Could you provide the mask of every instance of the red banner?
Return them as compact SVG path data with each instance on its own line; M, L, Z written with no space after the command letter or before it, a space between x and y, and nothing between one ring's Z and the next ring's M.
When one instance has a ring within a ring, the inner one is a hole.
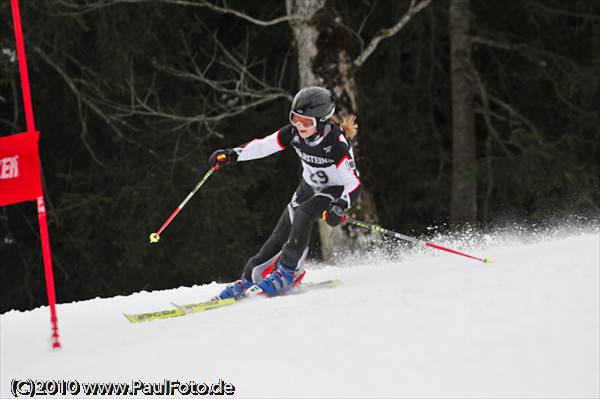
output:
M38 143L39 141L39 132L28 132L2 137L0 137L0 206L8 205L20 202L34 200L42 195L41 175Z

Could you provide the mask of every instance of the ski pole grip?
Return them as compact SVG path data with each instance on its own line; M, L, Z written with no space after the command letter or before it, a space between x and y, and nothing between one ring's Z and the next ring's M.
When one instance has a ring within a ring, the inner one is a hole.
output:
M216 171L220 169L221 165L220 163L226 160L227 158L228 157L224 154L218 154L216 157L217 162L212 168L213 171Z

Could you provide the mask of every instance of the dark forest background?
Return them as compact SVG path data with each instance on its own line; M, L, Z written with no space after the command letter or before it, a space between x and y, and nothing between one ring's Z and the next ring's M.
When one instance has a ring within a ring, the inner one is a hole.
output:
M287 14L285 2L272 0L258 2L230 1L226 3L194 1L34 1L20 1L36 122L41 135L41 153L58 302L235 279L245 262L267 237L296 186L299 177L298 158L289 150L260 161L248 162L216 173L164 232L159 245L148 244L148 235L159 227L206 172L208 155L215 149L237 145L270 133L286 123L291 100L301 83L291 20L261 24ZM600 212L600 2L595 0L471 0L469 7L471 44L474 132L476 140L477 224L483 230L502 223L539 223L569 215L596 217ZM453 136L449 17L450 0L435 0L408 21L399 32L381 41L374 53L356 71L360 152L358 166L376 207L377 223L400 231L423 235L429 225L450 223ZM46 303L35 203L24 203L0 208L0 311L31 308ZM321 31L345 29L350 54L355 57L370 39L397 22L410 6L411 1L327 1L318 15ZM10 4L0 2L0 136L26 131L21 97Z

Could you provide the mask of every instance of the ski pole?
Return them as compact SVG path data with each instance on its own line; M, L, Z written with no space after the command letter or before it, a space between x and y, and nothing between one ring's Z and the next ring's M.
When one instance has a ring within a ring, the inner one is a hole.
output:
M386 229L378 225L368 223L356 220L351 218L347 218L344 223L349 223L363 228L371 230L378 233L390 236L417 244L430 247L436 249L459 255L472 259L480 261L487 264L492 263L491 259L487 258L481 258L477 257L461 252L435 244L430 242L423 241L412 237L401 234L397 232Z
M212 174L214 171L218 170L218 164L209 169L207 172L194 188L188 195L184 200L175 210L164 223L158 231L150 234L149 238L151 243L157 243L160 239L160 235L162 232L170 223L193 196ZM225 158L225 155L221 154L217 156L217 160L219 161Z

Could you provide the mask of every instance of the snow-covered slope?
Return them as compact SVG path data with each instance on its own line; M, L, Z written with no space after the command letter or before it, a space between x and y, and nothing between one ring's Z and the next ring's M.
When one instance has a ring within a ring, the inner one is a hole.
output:
M381 261L349 267L326 267L308 271L307 281L317 281L334 277L343 280L343 286L279 298L259 299L204 313L134 325L129 323L122 314L170 308L169 302L188 303L207 299L222 289L220 283L60 305L58 309L62 349L53 351L48 347L49 317L47 307L25 312L12 311L1 315L1 398L9 398L12 379L69 380L96 382L162 381L167 379L213 383L221 379L234 385L237 397L556 397L599 397L600 391L600 234L597 230L568 237L555 237L528 244L513 243L498 247L460 249L491 257L495 263L486 265L456 256L428 251L401 262Z

